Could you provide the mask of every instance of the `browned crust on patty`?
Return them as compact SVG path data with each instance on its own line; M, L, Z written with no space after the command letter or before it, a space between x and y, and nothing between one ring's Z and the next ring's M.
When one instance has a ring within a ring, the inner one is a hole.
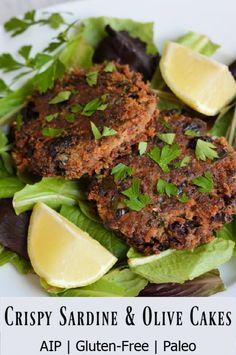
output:
M15 144L13 150L13 156L17 166L21 171L27 168L31 171L41 176L63 176L70 179L78 178L85 174L92 174L110 166L115 158L121 155L128 154L131 150L130 146L152 134L151 124L156 107L157 100L155 95L151 90L148 85L144 83L140 74L130 71L128 66L116 64L117 71L110 73L105 73L103 65L95 65L90 71L99 70L97 85L90 87L86 80L86 71L78 70L68 73L62 81L57 82L54 88L43 95L36 93L30 98L28 104L22 111L24 122L22 127L19 131L14 127ZM77 103L84 105L93 99L107 94L106 100L107 108L103 111L96 111L90 118L77 113L75 123L68 123L64 117L70 113L70 107ZM94 122L100 131L106 126L117 131L116 135L96 140L91 131L90 121ZM61 91L74 91L68 101L51 106L48 102ZM61 128L65 132L59 137L46 137L42 135L42 129L45 125L52 128ZM59 112L59 116L50 123L45 122L45 116Z
M118 232L129 245L146 254L158 253L169 248L178 249L190 249L212 240L214 231L218 229L231 220L231 216L236 213L236 152L228 144L224 138L218 138L205 134L206 124L201 120L183 116L174 115L169 117L160 118L156 125L156 132L171 132L176 134L175 141L180 147L182 151L182 155L170 164L170 173L164 173L157 164L146 155L140 156L137 150L137 146L133 148L132 154L116 160L114 166L121 163L133 168L135 177L139 178L141 182L141 192L151 197L151 203L139 212L132 211L125 206L124 201L125 196L120 193L131 186L132 178L128 177L121 181L115 181L108 170L104 172L103 178L93 182L88 199L96 201L99 213L103 221L109 228ZM187 136L184 132L192 129L201 131L201 139L211 141L217 148L219 159L203 161L196 159L195 150L196 142L199 138ZM157 193L156 186L159 177L178 186L179 194L186 193L189 199L187 203L180 203L177 197ZM212 192L208 193L199 192L198 188L192 183L192 179L203 175L207 170L212 174L214 181L214 187ZM189 165L181 168L174 168L174 163L186 156L192 157ZM163 147L163 143L157 137L149 139L148 152L155 146ZM162 119L170 125L169 129L162 124Z

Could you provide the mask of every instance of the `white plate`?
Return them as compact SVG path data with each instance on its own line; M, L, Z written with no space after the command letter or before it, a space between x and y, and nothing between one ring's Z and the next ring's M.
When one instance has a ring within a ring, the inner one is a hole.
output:
M80 18L80 19L92 16L114 16L124 18L128 17L142 21L155 21L155 40L160 50L165 39L174 39L187 31L191 30L199 32L210 36L212 40L222 45L222 48L217 53L216 58L228 64L232 60L236 58L235 35L235 26L236 0L230 0L219 1L211 0L200 0L196 1L186 0L119 0L115 1L107 0L88 0L88 1L68 3L48 8L47 11L68 12L74 13L71 15L66 15L69 21ZM23 276L18 274L12 266L6 265L0 269L0 296L46 296L39 286L38 279L34 276ZM0 52L12 52L14 55L21 44L33 44L35 51L42 49L49 41L50 37L55 36L55 31L50 30L46 27L33 27L23 35L10 39L9 35L5 33L2 27L0 27ZM221 268L222 275L228 290L218 296L236 296L236 257L231 262ZM10 79L9 75L4 79Z

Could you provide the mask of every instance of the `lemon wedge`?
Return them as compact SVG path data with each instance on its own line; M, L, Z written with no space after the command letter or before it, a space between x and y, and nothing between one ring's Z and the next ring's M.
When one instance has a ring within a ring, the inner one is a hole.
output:
M185 103L197 111L206 115L211 116L215 115L236 96L236 83L232 75L229 71L227 66L198 53L186 47L173 42L167 42L164 48L163 55L160 62L160 67L161 73L166 83L175 94L178 97Z
M100 279L116 262L117 258L113 255L99 243L79 228L43 203L39 203L34 206L30 222L28 237L28 252L34 271L50 285L63 288L74 288L88 285Z

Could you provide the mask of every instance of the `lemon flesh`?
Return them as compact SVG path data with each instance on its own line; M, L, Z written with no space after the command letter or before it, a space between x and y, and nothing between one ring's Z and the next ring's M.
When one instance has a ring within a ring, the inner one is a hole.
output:
M38 275L46 280L49 285L64 288L74 288L88 285L96 281L104 275L116 262L117 258L113 255L99 243L79 228L43 203L38 203L34 207L30 221L28 240L28 253L34 270Z
M198 53L188 48L173 42L167 42L164 48L163 55L160 62L160 69L163 77L166 83L175 94L178 97L185 103L197 111L206 115L211 116L215 115L236 96L236 83L232 75L229 71L227 66Z

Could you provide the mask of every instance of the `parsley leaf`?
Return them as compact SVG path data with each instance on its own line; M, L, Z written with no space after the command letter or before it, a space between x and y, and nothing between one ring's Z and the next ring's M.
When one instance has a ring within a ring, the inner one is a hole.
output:
M98 75L98 71L92 71L94 72L87 73L86 76L86 80L89 86L92 87L96 85L97 83Z
M74 123L76 119L75 114L71 113L73 114L69 114L65 116L65 120L69 123Z
M187 193L183 193L182 195L178 197L178 199L181 203L185 203L188 202L189 199L187 195L185 194Z
M20 131L22 127L23 123L23 115L20 113L19 113L16 118L16 127L17 131Z
M164 142L170 145L172 145L174 141L175 137L175 134L173 133L158 133L157 135L159 138L160 139Z
M141 157L144 153L145 155L145 153L147 149L147 142L140 142L138 145L139 154Z
M7 94L11 92L10 88L9 87L4 81L3 79L0 79L0 93L3 94Z
M64 132L65 131L61 128L55 128L47 127L43 127L42 130L42 134L47 137L60 137Z
M81 113L83 115L89 117L93 115L96 111L103 111L107 108L107 104L103 103L105 102L105 97L98 97L88 102L84 107Z
M91 121L90 123L92 132L94 136L95 139L98 140L102 138L102 135L96 125Z
M54 119L58 117L59 113L58 112L56 113L47 115L46 117L45 115L45 120L48 122L50 122L54 120Z
M4 53L0 55L0 69L4 70L2 71L4 72L8 72L17 70L23 67L25 65L17 61L13 58L11 54L7 53Z
M140 193L140 180L136 178L134 178L132 182L132 183L131 187L126 190L122 192L122 194L129 198L124 201L127 207L133 210L138 212L141 210L151 202L151 198L147 195L143 194Z
M62 91L58 93L54 98L49 101L49 104L56 104L66 101L68 101L71 95L71 91Z
M133 172L133 168L129 167L126 165L122 163L120 163L114 167L113 168L111 172L111 175L114 175L114 179L115 181L122 180L128 176L132 176Z
M197 137L200 136L200 132L198 131L191 130L187 130L183 133L187 136Z
M47 69L42 72L37 74L34 78L35 85L37 89L38 89L40 93L45 93L47 90L52 88L56 79L62 79L65 71L65 67L63 63L58 59L56 59Z
M103 129L102 134L99 130L95 124L92 121L90 122L92 131L95 139L98 140L102 138L103 137L113 136L113 135L117 134L117 130L116 132L114 129L104 126Z
M117 70L117 69L114 63L113 62L109 62L109 64L108 62L104 68L104 72L109 73L111 73Z
M177 144L171 145L173 146L166 145L161 149L158 147L153 148L148 155L151 159L157 163L163 171L164 172L169 172L169 169L168 164L175 159L181 154L181 151L178 145Z
M198 139L197 142L195 151L197 159L205 161L207 159L208 159L212 160L218 157L218 154L216 150L216 146L210 142L207 142L200 139Z
M205 171L204 176L200 176L196 178L193 179L192 182L195 185L199 187L199 191L204 193L208 193L212 191L214 186L214 183L212 174L210 172L206 172Z
M58 13L52 13L49 17L47 21L44 23L47 24L52 28L55 29L58 29L61 25L65 23L65 22L62 16Z
M179 168L186 167L189 163L191 159L190 156L185 156L184 158L176 163L175 162L175 166L174 164L175 168Z
M77 113L82 111L83 110L83 106L78 103L77 103L73 105L72 105L70 110L71 110L72 113Z
M171 196L177 196L178 192L178 190L177 186L172 183L170 183L162 179L159 179L157 183L157 191L161 194L165 194L170 197Z
M24 14L23 20L16 17L11 18L11 19L4 24L4 27L7 32L10 32L12 37L16 36L24 32L30 27L37 24L46 25L54 29L60 28L59 27L66 22L64 20L62 17L59 13L53 13L47 18L41 18L36 20L35 16L36 14L35 10L33 10Z
M113 129L106 126L104 126L103 129L102 135L103 137L112 136L117 134L117 131Z
M34 67L35 69L39 69L41 68L50 61L53 60L53 57L49 55L42 53L38 53L33 60Z
M31 45L26 45L22 46L18 51L18 54L21 56L26 60L30 59L29 58L32 47Z

